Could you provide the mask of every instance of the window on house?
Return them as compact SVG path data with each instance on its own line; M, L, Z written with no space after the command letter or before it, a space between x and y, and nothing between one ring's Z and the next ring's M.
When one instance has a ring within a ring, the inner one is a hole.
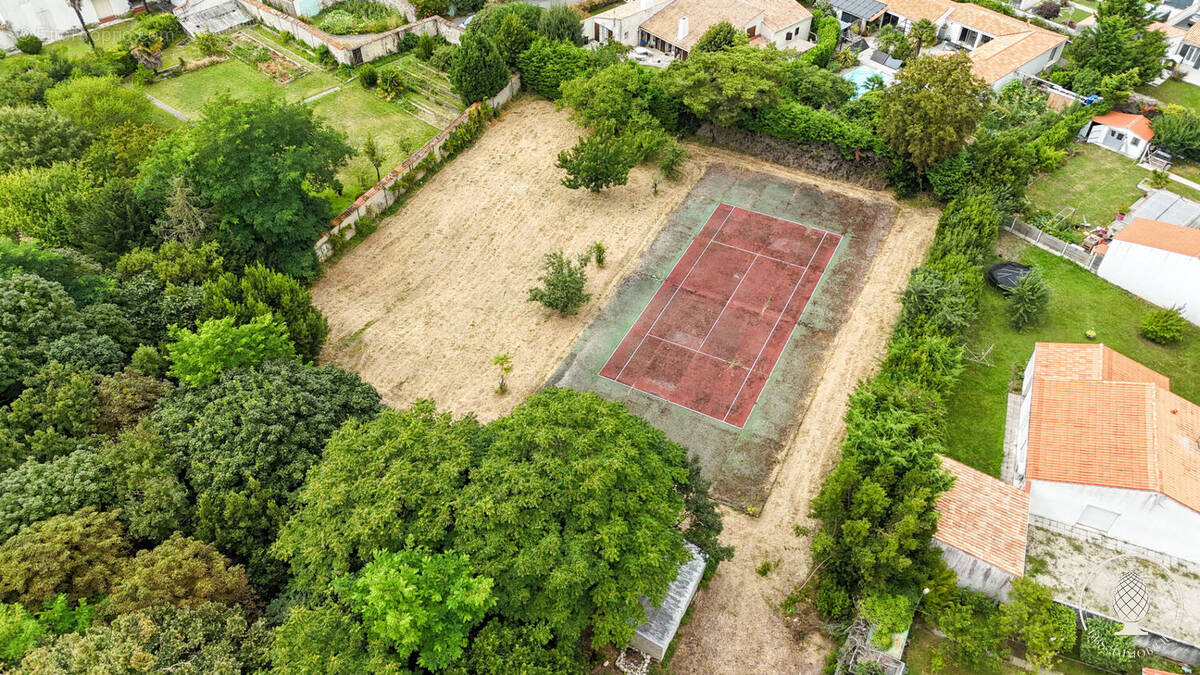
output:
M1103 532L1108 532L1121 514L1114 512L1093 505L1089 505L1083 510L1076 524Z
M792 32L787 32L785 35L785 41L790 41L792 38Z
M1114 139L1120 141L1125 141L1125 134L1121 132L1114 130L1110 130L1109 135Z
M979 34L969 28L963 27L960 32L959 39L960 43L973 45Z

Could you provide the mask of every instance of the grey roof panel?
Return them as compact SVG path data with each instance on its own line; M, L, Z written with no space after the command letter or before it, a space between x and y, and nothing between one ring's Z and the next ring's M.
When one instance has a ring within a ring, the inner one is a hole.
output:
M835 9L847 12L857 17L865 19L870 19L879 13L886 9L886 5L876 0L832 0L831 4Z
M647 621L638 627L630 645L658 660L662 660L697 589L703 575L706 564L705 558L700 549L689 542L684 543L692 558L680 565L676 579L672 581L662 602L655 608L645 597L640 599L648 617Z
M1156 190L1131 212L1130 216L1149 219L1181 226L1196 227L1200 219L1200 205L1166 190Z

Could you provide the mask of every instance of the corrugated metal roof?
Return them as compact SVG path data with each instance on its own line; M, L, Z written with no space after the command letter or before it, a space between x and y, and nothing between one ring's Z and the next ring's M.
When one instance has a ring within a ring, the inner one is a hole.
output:
M1130 217L1135 218L1141 218L1183 226L1194 227L1200 217L1200 205L1177 195L1166 190L1157 190L1130 212Z
M870 19L887 9L887 5L881 2L874 0L837 0L830 3L835 9L846 12L862 19Z

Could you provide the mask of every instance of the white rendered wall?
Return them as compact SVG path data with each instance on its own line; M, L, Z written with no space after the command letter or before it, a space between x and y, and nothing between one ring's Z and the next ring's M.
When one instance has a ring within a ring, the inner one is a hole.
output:
M1200 563L1200 514L1167 497L1156 492L1035 480L1030 480L1030 514L1072 525L1076 524L1087 505L1120 514L1106 534L1111 537L1182 559Z
M1013 578L1012 574L1003 571L956 548L943 543L935 538L932 543L942 550L942 556L948 567L955 571L959 586L981 593L1001 602L1006 601Z
M1098 271L1099 276L1141 297L1162 307L1183 306L1182 314L1192 323L1200 325L1200 258L1192 257L1137 244L1115 240L1110 244Z
M8 23L9 29L2 38L7 42L15 41L15 35L34 34L46 42L58 40L80 31L78 18L65 0L0 0L0 23ZM84 20L90 26L99 22L101 18L124 15L130 11L129 0L109 0L109 10L102 16L98 16L91 0L84 0L81 8Z
M594 39L594 25L598 25L611 31L613 41L630 46L637 46L640 25L670 4L670 0L664 2L651 3L648 8L640 10L622 18L605 17L604 13L583 20L583 31L588 40ZM632 0L624 6L639 5L642 0Z

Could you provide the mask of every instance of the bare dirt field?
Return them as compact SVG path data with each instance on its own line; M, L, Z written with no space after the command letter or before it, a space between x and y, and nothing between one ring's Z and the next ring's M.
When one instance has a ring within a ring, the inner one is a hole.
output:
M504 414L541 386L581 332L600 309L704 169L699 162L691 162L680 181L660 183L657 197L652 193L653 167L632 170L627 184L597 194L563 187L554 164L558 152L573 145L582 131L551 103L525 99L514 102L472 148L451 162L380 228L328 270L313 290L313 299L329 319L331 332L322 358L355 370L378 389L387 405L404 406L420 398L433 398L440 407L458 413L474 412L485 422ZM574 256L598 240L607 247L606 267L588 266L590 301L577 316L562 318L527 300L527 290L536 283L543 254L560 249ZM514 367L507 396L496 395L497 373L491 357L504 351L512 355Z
M778 607L788 593L808 577L810 569L808 538L795 536L795 526L816 529L807 515L809 503L819 490L822 478L835 463L844 433L843 417L849 397L857 382L876 371L900 307L898 296L911 269L920 263L932 239L938 214L937 210L902 207L870 270L863 289L829 351L820 381L797 430L776 470L774 486L758 519L726 509L722 542L736 547L735 558L722 564L708 588L697 593L693 618L677 637L678 647L671 664L674 673L820 673L829 645L818 633L803 635L789 626ZM754 571L765 560L778 561L778 567L765 578Z
M312 292L332 328L323 358L353 369L378 388L387 404L400 407L422 397L434 398L441 408L489 419L502 415L542 385L637 264L673 212L712 163L723 163L866 199L895 202L886 194L824 179L723 150L689 145L692 156L681 181L660 183L658 196L652 195L653 168L635 168L627 185L596 194L563 188L553 158L582 132L550 103L525 99L515 102L474 146L445 167L414 198L327 272ZM818 367L822 370L802 419L775 469L773 488L758 519L726 509L724 542L737 548L734 560L724 563L709 587L697 595L693 620L680 632L671 670L680 673L814 673L820 670L828 644L818 635L798 636L781 614L778 603L809 574L808 539L794 535L795 525L813 527L806 516L809 502L835 459L844 432L842 416L856 382L876 370L899 307L898 295L932 239L938 211L899 205L896 219L869 268L862 292L844 310L848 315ZM525 300L527 290L536 280L541 255L554 249L579 252L598 239L608 247L608 264L603 270L590 266L588 289L594 296L577 317L562 319ZM495 395L496 373L490 358L500 352L512 353L515 367L508 396ZM753 571L763 560L779 560L779 567L765 578Z

